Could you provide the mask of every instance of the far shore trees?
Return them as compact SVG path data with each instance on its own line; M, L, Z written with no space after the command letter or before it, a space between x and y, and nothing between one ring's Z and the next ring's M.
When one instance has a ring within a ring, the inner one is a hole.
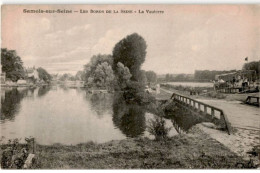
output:
M78 71L75 76L76 81L77 80L81 80L79 81L84 80L85 76L85 75L84 71Z
M59 80L64 81L75 81L76 79L77 78L73 75L69 73L66 73L62 74L60 77L59 75Z
M2 71L6 73L6 77L14 82L15 82L20 79L24 79L25 77L25 71L23 66L23 62L19 56L17 55L15 50L9 50L5 48L2 48L1 51L1 59Z

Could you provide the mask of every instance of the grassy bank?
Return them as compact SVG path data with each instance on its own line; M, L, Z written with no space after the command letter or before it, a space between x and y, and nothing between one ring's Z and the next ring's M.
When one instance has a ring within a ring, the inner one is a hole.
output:
M245 161L220 143L210 137L198 128L195 127L191 129L191 133L176 136L164 141L156 141L143 138L137 138L118 141L113 141L102 144L89 143L74 145L76 146L54 145L49 146L37 145L38 168L43 169L125 169L131 169L176 168L186 169L189 168L245 168L252 167ZM1 149L1 153L7 146L2 144Z

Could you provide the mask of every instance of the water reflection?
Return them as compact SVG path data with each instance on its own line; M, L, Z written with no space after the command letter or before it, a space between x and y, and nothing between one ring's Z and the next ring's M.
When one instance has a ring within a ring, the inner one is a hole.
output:
M109 112L111 115L111 109L113 102L113 95L108 93L101 93L91 94L87 92L86 93L86 100L90 102L91 106L91 109L96 112L99 117L102 117L104 114Z
M100 143L112 140L121 140L127 137L150 136L146 130L147 120L154 118L152 114L147 113L145 108L135 104L126 103L122 95L117 93L113 94L106 93L90 94L84 89L81 89L52 86L45 86L34 88L24 88L2 89L1 96L1 120L0 124L1 134L7 138L11 139L16 138L22 138L30 136L34 136L40 144L51 144L55 143L72 144L76 144L84 142L94 141ZM186 123L192 121L190 117L184 116L176 116L174 112L173 120L185 129L189 128ZM171 120L166 122L171 126Z
M10 89L1 89L1 120L13 120L15 116L14 115L19 111L20 107L21 100L27 95L27 93L28 89L22 89L12 88Z
M35 88L1 88L1 114L0 119L3 120L14 120L15 116L19 111L21 107L21 101L26 97L30 98L41 97L45 95L49 92L51 88L48 86L43 86L45 87ZM38 93L37 91L38 89Z
M208 118L202 116L196 115L191 114L190 112L183 109L179 107L176 108L171 111L167 111L166 114L166 118L171 119L175 128L179 133L186 132L193 126L200 123L205 122L210 122L210 119L206 119Z
M124 134L128 137L135 137L139 136L143 134L146 128L145 110L141 107L139 105L133 104L127 104L121 94L115 94L113 101L113 122L115 126L119 128L122 132Z
M51 87L49 86L43 86L39 88L38 93L38 97L41 97L47 94L51 89Z

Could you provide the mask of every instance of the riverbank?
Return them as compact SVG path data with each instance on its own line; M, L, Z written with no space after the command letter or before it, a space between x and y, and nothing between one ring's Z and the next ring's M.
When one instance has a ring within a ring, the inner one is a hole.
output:
M92 142L71 146L61 145L59 144L47 146L41 145L37 145L38 168L41 169L155 169L168 169L173 168L186 169L195 168L193 169L210 168L252 168L248 161L244 160L239 156L217 141L212 138L197 127L193 127L188 134L184 134L178 135L163 141L156 141L145 138L131 138L124 140L111 141L103 144L96 144ZM1 152L7 147L3 144L1 147Z
M22 87L26 87L33 88L34 87L47 86L51 84L43 83L41 84L1 84L1 86L0 87L3 88L1 87L5 88L9 88Z
M253 148L257 148L258 152L258 156L260 157L260 145L259 128L259 124L256 123L259 122L259 117L258 108L253 106L245 105L241 105L242 98L249 94L241 94L240 96L229 94L225 99L221 99L209 98L201 96L192 96L192 98L197 99L201 101L215 106L221 108L223 107L226 112L232 127L233 131L231 135L229 135L223 131L217 130L215 125L210 123L203 123L198 125L198 127L212 138L223 144L225 146L238 155L248 160L248 159L252 158L252 154L249 153L252 152ZM161 87L161 93L157 97L157 99L169 99L173 92L185 95L180 91L172 90L168 90ZM253 157L254 161L259 163L260 158ZM225 109L229 107L229 111ZM251 95L256 93L250 93ZM208 101L213 100L210 102Z
M228 101L238 101L245 102L248 96L258 96L259 98L259 92L254 93L250 93L232 94L218 93L211 88L212 89L202 88L200 90L200 94L190 95L190 91L189 89L185 89L185 87L181 87L180 89L176 89L175 86L171 86L167 85L168 86L161 86L161 90L164 92L157 97L162 97L163 94L165 94L167 94L162 98L167 98L171 96L169 94L175 93L188 96L189 97L196 99L222 99ZM204 93L201 91L205 90L205 92ZM170 92L167 92L168 91Z
M260 164L260 142L259 144L260 139L259 135L259 131L254 130L235 128L232 134L233 135L228 135L228 134L222 131L217 130L215 125L211 123L202 123L196 126L201 129L203 132L207 134L212 138L216 140L224 145L232 151L247 160L248 160L252 159L256 164ZM258 158L256 155L258 152Z

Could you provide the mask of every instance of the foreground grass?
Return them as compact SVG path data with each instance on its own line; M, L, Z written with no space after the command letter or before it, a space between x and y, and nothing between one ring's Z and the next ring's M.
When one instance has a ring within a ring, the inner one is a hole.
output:
M122 141L113 141L102 144L89 143L72 146L58 145L45 146L41 145L37 146L37 154L39 159L38 163L39 163L38 167L42 169L121 169L135 169L184 168L239 168L248 167L248 163L225 147L220 143L210 137L195 127L192 130L192 134L187 134L179 135L164 141L155 141L143 138L120 140Z

